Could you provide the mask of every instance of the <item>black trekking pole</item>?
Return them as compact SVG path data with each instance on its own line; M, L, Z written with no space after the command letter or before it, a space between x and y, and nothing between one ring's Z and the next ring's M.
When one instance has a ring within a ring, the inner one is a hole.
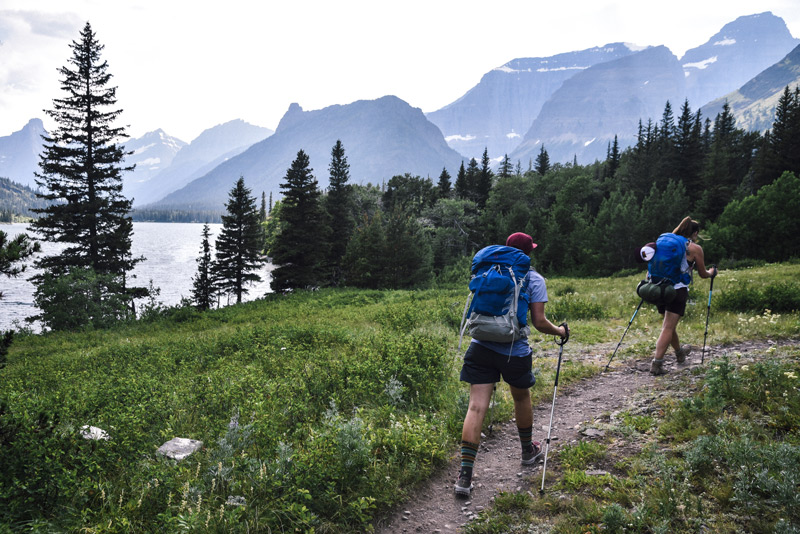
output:
M626 334L639 310L641 306L645 299L641 299L639 304L633 314L627 326L625 331L607 364L603 370L604 373L608 369L611 362L615 356Z
M563 347L569 339L569 331L566 322L559 325L565 327L567 335L559 341L555 341L559 346L557 365L554 386L553 399L551 409L550 421L545 446L545 453L544 457L542 481L540 492L540 496L544 494L545 477L547 460L551 438L551 434L556 396L560 372L560 368L562 359Z
M706 345L706 341L708 332L708 324L709 320L711 299L713 290L713 286L714 280L718 272L715 264L712 267L715 272L711 279L710 287L709 291L707 309L707 315L705 327L704 340L703 348L701 354L701 364L705 363L704 362L704 357Z
M487 431L488 435L493 435L493 416L494 406L496 398L497 383L493 383L493 392L492 396L490 400L490 419Z

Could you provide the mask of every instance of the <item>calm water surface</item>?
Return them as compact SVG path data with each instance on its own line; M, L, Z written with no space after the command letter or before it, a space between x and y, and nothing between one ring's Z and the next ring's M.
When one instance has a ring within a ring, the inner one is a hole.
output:
M132 252L134 257L143 256L147 259L138 264L132 274L137 277L131 284L147 287L152 279L153 285L161 290L157 300L168 306L178 304L182 297L191 297L192 279L197 270L196 260L201 254L202 224L188 223L135 223L133 225ZM0 303L0 330L14 329L16 325L28 325L22 320L39 312L33 303L34 286L27 280L36 272L29 266L27 271L17 278L0 277L0 291L4 295ZM252 301L270 291L269 285L271 266L267 264L259 273L263 282L249 286L249 293L242 298ZM0 229L8 234L10 238L25 232L33 236L28 230L26 223L0 224ZM59 245L42 242L42 254L53 254L59 249ZM212 246L221 229L222 224L209 224ZM139 300L138 307L145 302Z

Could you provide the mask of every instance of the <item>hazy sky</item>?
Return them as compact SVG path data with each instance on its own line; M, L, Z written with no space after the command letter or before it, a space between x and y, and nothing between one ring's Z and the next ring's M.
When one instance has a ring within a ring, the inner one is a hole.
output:
M62 97L57 70L71 57L70 45L88 20L105 49L103 53L118 90L118 107L124 110L120 122L134 138L159 128L189 143L206 128L238 118L274 130L292 101L309 110L392 94L429 113L461 97L487 72L515 58L547 56L620 41L643 45L666 45L677 57L703 43L736 17L768 11L784 19L793 36L800 37L800 0L673 0L665 3L652 0L407 0L388 3L380 0L215 0L0 0L0 137L19 130L33 117L43 118L46 127L53 127L42 110L51 108L53 98Z

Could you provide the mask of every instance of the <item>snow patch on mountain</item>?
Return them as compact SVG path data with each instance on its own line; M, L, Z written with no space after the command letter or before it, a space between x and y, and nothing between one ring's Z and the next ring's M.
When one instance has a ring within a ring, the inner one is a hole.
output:
M713 43L714 46L728 46L736 44L736 40L732 38L727 38L727 37L723 39Z
M454 141L470 141L475 139L477 138L473 135L468 135L464 136L460 135L456 134L458 135L452 135L445 137L445 141L449 143L449 142Z
M699 70L706 69L710 65L718 61L718 56L714 56L698 62L687 63L683 65L683 69L692 68L701 69Z
M589 67L581 66L571 66L567 67L545 68L538 68L536 72L554 72L558 71L579 70L584 70Z
M629 43L625 42L627 43L623 43L630 51L634 52L638 52L644 50L648 48L648 46L645 46L637 45L633 43Z
M133 155L137 155L143 153L149 149L155 147L155 143L150 143L152 144L145 145L138 148L133 151Z
M511 139L518 138L522 137L519 134L513 131L511 132L506 134L506 138Z

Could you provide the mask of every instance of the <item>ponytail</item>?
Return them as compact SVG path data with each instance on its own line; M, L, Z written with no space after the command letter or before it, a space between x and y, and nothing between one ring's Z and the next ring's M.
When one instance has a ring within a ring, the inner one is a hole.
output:
M673 231L672 233L688 238L690 238L694 233L699 231L699 223L691 219L691 217L687 216L680 223Z

